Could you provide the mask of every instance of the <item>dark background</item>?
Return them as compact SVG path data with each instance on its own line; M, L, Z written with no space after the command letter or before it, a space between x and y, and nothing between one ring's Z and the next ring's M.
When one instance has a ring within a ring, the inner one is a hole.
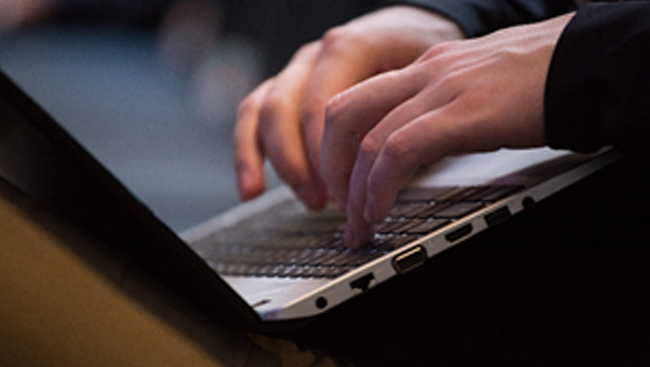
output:
M346 1L254 0L219 1L215 0L142 0L138 1L82 0L59 0L58 7L47 15L13 29L0 30L0 67L33 97L174 230L182 231L239 203L232 165L231 138L238 102L262 80L280 69L300 45L317 38L327 29L373 8L377 0ZM279 183L269 169L269 187Z

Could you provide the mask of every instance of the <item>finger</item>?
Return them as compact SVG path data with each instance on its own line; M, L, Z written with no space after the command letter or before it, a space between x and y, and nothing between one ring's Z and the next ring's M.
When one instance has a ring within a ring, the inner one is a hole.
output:
M334 28L326 33L320 42L321 46L321 51L313 68L313 72L304 93L300 115L303 137L310 163L315 171L320 172L320 165L321 145L326 106L331 98L344 90L377 73L379 68L379 61L375 58L368 58L366 53L361 50L357 39L339 28Z
M311 185L312 194L321 200L329 198L328 191L320 173L321 145L326 105L333 96L345 89L375 74L379 66L378 61L374 59L368 59L363 52L351 47L356 45L353 38L343 36L335 29L327 33L319 43L319 54L313 65L307 84L303 92L302 99L300 104L299 119L301 123L302 140L312 175L314 179Z
M265 147L268 158L280 178L289 185L306 206L315 210L320 209L325 205L327 198L326 192L321 182L319 174L310 167L301 130L299 111L304 91L313 72L313 68L320 52L320 46L317 42L302 47L283 71L275 77L265 96L259 115L259 125L261 144Z
M425 164L432 163L446 156L454 154L467 147L466 140L472 140L473 133L467 129L468 124L454 111L455 106L446 106L420 116L393 133L388 137L371 170L367 179L364 215L364 219L370 223L377 223L383 221L393 206L398 192L409 179L417 168Z
M358 49L353 52L342 52L341 48L331 46L331 42L325 41L322 44L325 49L321 53L314 67L312 75L304 93L300 115L302 138L304 144L309 166L315 180L312 184L311 195L321 200L329 200L329 195L326 184L321 177L320 165L321 155L321 143L323 135L323 126L325 122L325 113L326 105L333 96L360 81L374 74L375 67L369 64L367 60L360 60Z
M416 104L409 100L396 108L366 134L361 143L349 181L349 193L346 208L347 220L345 238L347 245L352 248L358 248L373 240L373 222L366 219L366 194L368 183L368 178L389 137L404 124L420 112L415 108Z
M265 95L270 87L272 81L268 80L253 91L239 106L238 115L233 137L234 143L234 159L238 190L241 198L247 200L259 195L264 190L265 184L263 169L264 154L258 138L258 120L259 110Z
M350 181L350 198L347 203L346 208L346 226L344 238L345 244L352 249L358 249L371 242L374 235L374 227L364 218L365 200L366 195L365 180L372 168L375 158L374 154L360 154L354 165Z
M321 173L328 186L329 190L341 206L347 206L350 179L363 138L389 111L415 93L419 87L406 78L402 77L400 71L393 71L374 77L351 88L333 98L327 107L326 120L321 150Z
M373 184L384 185L383 181L374 183L369 180L370 174L379 156L389 143L389 149L409 149L410 145L408 141L397 143L389 140L394 133L398 131L430 110L434 110L446 104L454 95L452 89L440 85L435 88L421 91L392 110L366 134L362 141L350 179L349 186L349 200L347 204L348 225L346 227L346 235L348 246L357 247L371 240L373 224L382 221L383 217L373 221L366 219L366 189ZM392 154L403 155L402 151L396 151ZM399 139L399 136L392 139Z

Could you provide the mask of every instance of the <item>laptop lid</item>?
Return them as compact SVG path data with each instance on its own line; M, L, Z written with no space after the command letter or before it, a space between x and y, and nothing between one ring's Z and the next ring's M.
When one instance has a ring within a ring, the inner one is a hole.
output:
M264 323L252 309L170 229L155 217L147 207L135 197L41 108L0 70L0 178L43 208L64 219L84 232L110 247L114 251L128 257L133 266L143 270L208 316L225 325L238 329L264 331L280 331L292 326L290 322L283 325Z

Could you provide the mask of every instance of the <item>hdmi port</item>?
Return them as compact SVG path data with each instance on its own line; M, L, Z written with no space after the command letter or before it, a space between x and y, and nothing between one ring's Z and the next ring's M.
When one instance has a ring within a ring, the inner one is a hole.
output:
M402 274L412 270L418 267L424 263L427 258L426 251L423 246L418 246L394 257L393 260L393 266L398 273Z
M473 227L470 223L466 225L461 227L447 234L446 234L445 238L450 242L453 242L457 241L462 238L467 236L472 233L473 229Z

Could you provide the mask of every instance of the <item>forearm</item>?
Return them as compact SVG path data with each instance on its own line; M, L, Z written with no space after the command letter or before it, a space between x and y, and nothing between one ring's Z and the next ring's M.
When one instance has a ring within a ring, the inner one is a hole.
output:
M585 151L592 151L607 145L613 145L622 151L646 154L650 153L650 70L650 23L648 19L650 12L650 2L625 2L608 4L592 4L580 10L565 30L556 48L547 80L545 101L546 142L553 147Z

